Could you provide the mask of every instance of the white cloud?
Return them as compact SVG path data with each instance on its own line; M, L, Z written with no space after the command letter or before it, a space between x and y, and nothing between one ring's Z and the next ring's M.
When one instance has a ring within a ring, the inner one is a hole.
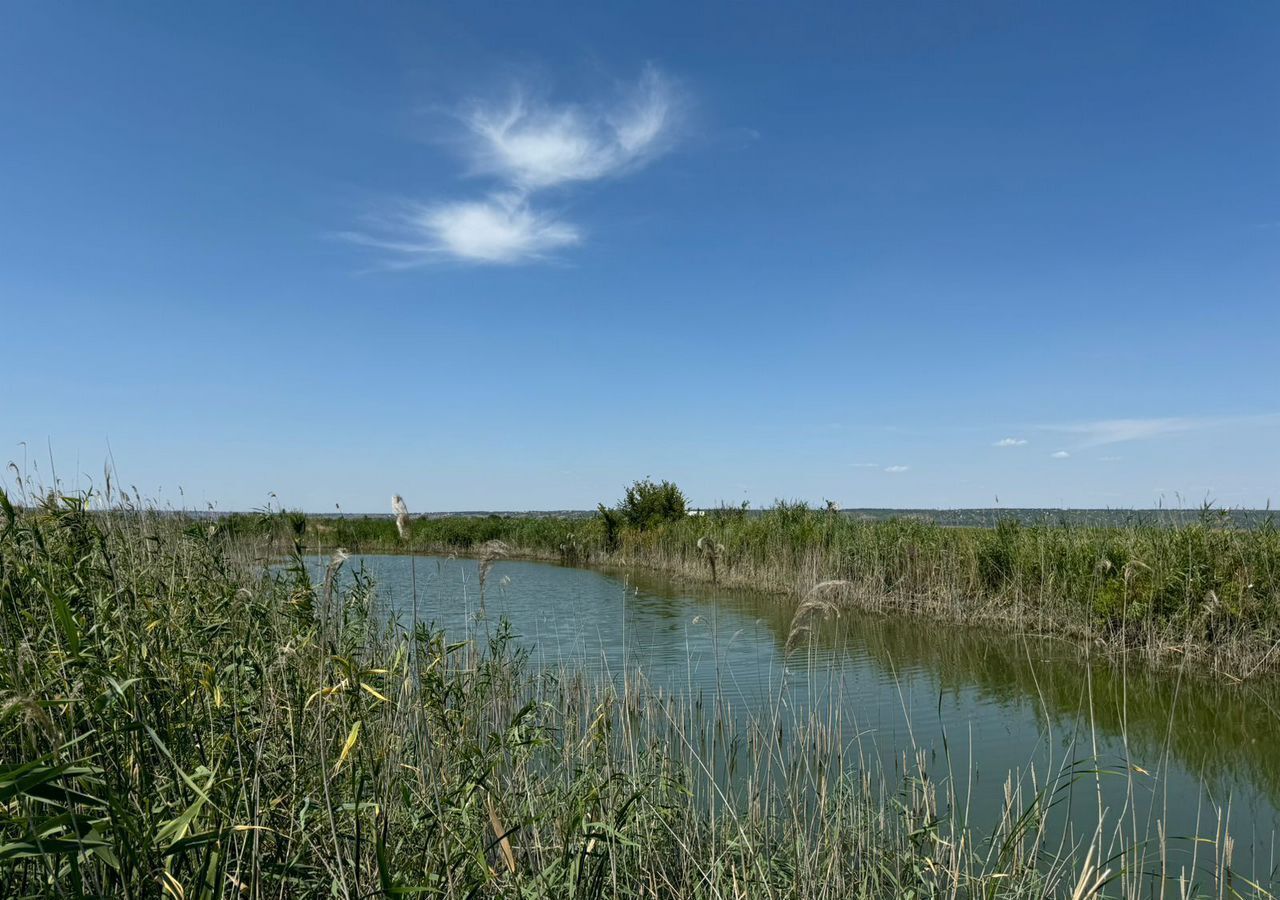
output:
M496 194L481 200L411 206L376 223L377 233L349 232L340 236L352 242L376 248L391 254L387 264L391 268L406 268L448 259L481 264L511 264L543 259L554 251L581 242L581 233L575 226L534 210L517 194Z
M1026 439L1010 437L1006 437L994 443L993 446L998 447L1009 447L1026 445L1028 442Z
M900 473L908 471L910 467L906 465L890 465L883 470L887 473Z
M558 250L582 243L582 232L576 225L534 208L531 201L536 192L631 172L671 146L678 106L677 95L668 80L652 67L647 67L635 86L609 106L558 105L530 99L526 91L517 91L513 100L504 104L474 103L461 118L469 133L468 160L472 173L495 177L499 186L484 199L416 205L384 224L383 234L346 233L343 238L395 254L397 266L410 266L450 259L471 264L512 264L546 259Z
M573 182L594 180L628 170L651 159L668 146L676 107L672 88L656 69L648 67L637 84L614 109L589 109L576 105L552 105L531 101L522 92L502 107L476 103L464 119L473 137L473 167L476 171L491 174L526 192Z
M879 468L879 464L872 462L855 462L848 464L852 467L859 468Z
M543 258L552 251L579 243L581 236L575 227L532 211L525 202L512 198L495 197L488 200L451 203L423 209L413 221L423 239L423 247L429 252L451 256L461 260L484 263L514 263Z
M1065 459L1070 457L1070 453L1064 450L1060 450L1051 454L1051 458L1058 459Z

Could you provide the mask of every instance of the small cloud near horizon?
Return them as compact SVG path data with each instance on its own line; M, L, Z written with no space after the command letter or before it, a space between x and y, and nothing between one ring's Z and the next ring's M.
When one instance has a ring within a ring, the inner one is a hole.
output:
M508 101L501 103L474 101L458 117L467 131L466 154L469 174L494 178L499 184L483 198L411 205L408 212L382 220L381 236L349 231L340 236L355 243L380 249L392 254L391 267L408 267L446 260L472 264L514 264L546 260L553 252L582 243L582 229L555 213L533 208L532 199L537 192L631 173L664 152L672 145L680 106L673 84L653 66L647 66L636 84L622 93L612 105L590 107L574 103L552 103L532 97L526 89L518 87Z
M1060 450L1051 454L1051 458L1056 459L1065 459L1070 457L1070 453L1064 450Z
M859 468L878 468L880 467L878 463L870 462L854 462L849 464L850 467Z
M1007 437L995 442L992 446L999 447L1010 447L1026 445L1029 442L1025 439L1011 437Z
M890 473L900 473L908 471L910 467L906 465L892 465L885 468L883 472Z

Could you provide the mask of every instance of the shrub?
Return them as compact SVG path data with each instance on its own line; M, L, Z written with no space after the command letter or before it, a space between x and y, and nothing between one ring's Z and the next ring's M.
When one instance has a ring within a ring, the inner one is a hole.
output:
M609 509L602 503L597 506L604 532L604 543L606 552L614 552L618 549L620 541L620 533L622 526L622 517L619 512Z
M617 508L631 527L643 530L668 522L679 521L685 517L687 502L683 492L671 481L654 482L650 477L637 481L627 488L625 496L618 504Z

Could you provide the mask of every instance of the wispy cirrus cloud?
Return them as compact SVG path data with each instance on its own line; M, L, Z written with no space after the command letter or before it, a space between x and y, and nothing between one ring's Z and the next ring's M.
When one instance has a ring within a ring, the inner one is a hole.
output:
M1090 448L1125 442L1153 439L1183 433L1243 425L1280 424L1280 414L1262 414L1258 415L1223 417L1181 417L1112 419L1070 424L1040 426L1047 430L1073 435L1079 438L1078 448Z
M579 243L582 235L574 226L533 210L521 196L514 194L496 194L484 199L430 205L409 203L392 214L383 216L372 225L378 232L346 232L339 236L351 242L385 251L391 257L384 263L387 268L406 268L449 258L477 263L508 264L547 258L553 251Z
M892 474L899 474L910 470L910 466L906 465L892 465L885 468L884 472Z
M614 108L587 108L575 104L555 106L534 101L521 89L503 106L475 102L462 118L471 134L472 166L475 172L496 176L519 190L529 192L568 183L595 180L626 172L654 158L669 146L676 112L675 96L669 81L653 67L647 67L638 82Z
M1069 458L1071 454L1065 450L1060 450L1050 454L1051 458L1056 459L1065 459Z
M484 200L448 203L422 209L415 222L428 247L438 253L469 261L487 263L511 263L543 258L553 251L579 243L582 235L574 226L535 211L520 197L497 195Z
M1007 437L997 441L992 446L999 447L1007 447L1022 446L1028 443L1026 439L1011 437Z
M538 99L520 87L504 103L473 101L457 117L465 132L464 146L468 174L496 180L496 185L484 198L411 205L408 212L383 219L377 233L347 232L347 239L389 252L395 265L416 265L446 260L475 264L517 264L547 259L556 251L582 243L583 231L554 212L537 210L532 203L538 192L629 174L671 147L680 108L679 96L670 81L652 66L646 68L638 81L608 105L556 104Z

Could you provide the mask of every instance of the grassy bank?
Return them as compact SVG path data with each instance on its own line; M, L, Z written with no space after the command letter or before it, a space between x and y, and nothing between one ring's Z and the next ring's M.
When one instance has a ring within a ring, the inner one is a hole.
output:
M1267 518L1256 527L1240 528L1227 517L1207 514L1194 523L1170 526L1142 521L1115 527L1000 521L990 528L951 528L909 519L868 522L793 505L781 505L753 517L730 511L685 519L642 530L621 527L611 532L602 518L570 519L487 516L413 519L408 538L402 540L390 518L299 518L299 535L308 545L323 550L340 546L363 552L414 549L468 554L489 540L502 540L519 555L568 562L647 567L690 579L709 580L714 576L723 584L777 592L795 601L820 582L840 580L838 589L827 592L830 603L912 613L936 621L967 623L1069 638L1110 653L1136 655L1156 663L1184 664L1234 680L1280 673L1280 530Z
M263 571L267 548L215 523L125 507L91 514L77 498L49 500L25 511L0 502L0 895L8 897L373 897L957 897L1222 896L1255 891L1230 869L1230 841L1217 829L1192 844L1194 864L1165 865L1173 838L1115 830L1061 839L1059 791L1075 778L1106 776L1085 766L989 786L1004 793L1004 816L987 835L968 830L954 787L966 779L922 754L902 758L897 776L876 777L831 721L816 717L787 722L780 707L749 723L727 714L716 701L655 695L633 681L596 683L570 672L534 672L496 622L475 642L452 643L425 630L411 636L386 625L372 585L334 556L322 578L312 579L299 558L281 570Z

